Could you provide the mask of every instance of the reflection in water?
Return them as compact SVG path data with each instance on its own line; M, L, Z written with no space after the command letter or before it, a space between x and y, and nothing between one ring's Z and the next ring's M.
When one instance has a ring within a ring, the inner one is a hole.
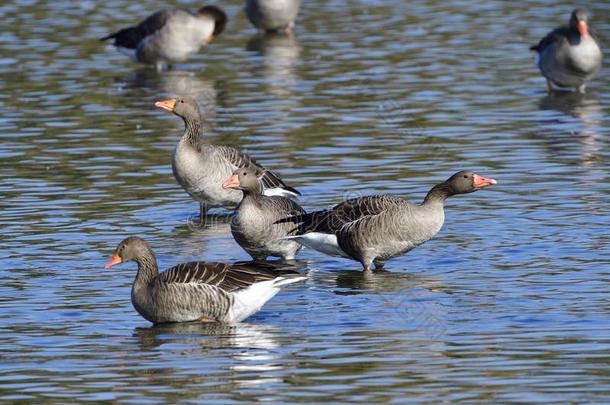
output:
M276 377L263 375L269 371L283 370L283 366L277 364L279 355L274 350L279 348L280 331L270 326L241 323L235 325L209 324L193 322L158 325L146 328L140 327L135 329L134 336L138 338L141 348L148 351L166 350L173 351L179 351L181 356L185 354L189 357L210 356L215 355L215 351L229 354L237 362L230 367L233 372L247 374L247 378L236 379L234 383L241 386L248 386L271 383L279 381Z
M603 117L603 111L598 99L594 98L590 95L581 94L577 92L554 92L543 97L539 103L540 110L546 110L557 111L576 119L576 125L569 123L571 131L561 131L553 130L561 127L566 124L566 116L543 123L545 127L553 127L540 132L544 134L554 152L563 155L572 155L577 154L577 159L580 165L589 166L600 160L603 147L601 128Z
M341 324L347 322L357 326L365 319L386 330L393 329L408 330L435 341L441 339L447 331L447 308L439 304L439 298L448 295L447 289L438 277L426 275L386 271L370 272L347 270L317 272L311 277L313 284L319 284L322 279L336 296L343 296L345 308L345 318L340 317L334 321ZM358 306L358 316L352 316L354 302L359 300L363 302Z
M333 271L332 274L336 277L335 281L336 287L343 289L347 289L352 291L343 291L339 293L345 295L356 294L364 292L399 292L416 288L422 288L434 292L440 291L441 287L440 280L435 277L401 272L381 271L368 272L351 270L343 270L339 271Z
M135 328L134 334L139 340L142 349L147 350L161 349L163 345L178 344L192 346L188 351L204 351L216 349L234 348L251 349L273 349L278 347L277 339L278 331L270 326L241 323L234 325L227 325L223 324L190 322L191 323L178 323L164 324L147 327L139 327Z
M278 98L288 99L293 97L293 93L292 88L297 84L299 79L296 68L299 63L302 49L294 35L289 36L275 33L260 33L253 36L249 41L246 47L247 50L256 52L264 57L261 71L266 80L266 83L270 93Z
M184 222L176 226L174 232L180 235L187 235L193 232L213 236L221 235L226 233L227 229L230 224L233 217L232 212L221 211L213 214L208 214L205 219L205 223L201 224L199 213L192 213Z
M156 70L141 68L129 74L125 80L131 86L151 91L155 97L164 97L187 96L194 98L198 101L202 112L208 114L216 109L217 92L215 82L199 78L196 72L177 70L170 70L163 72L157 72Z
M542 79L529 60L523 42L497 38L540 37L533 30L542 19L553 22L556 9L539 0L528 1L528 11L509 2L421 1L404 6L403 0L366 2L308 1L298 38L255 36L245 50L252 31L243 15L233 19L231 31L206 56L206 72L134 70L119 54L104 52L96 38L106 33L109 20L130 18L136 3L119 0L108 2L74 2L68 10L64 2L5 1L1 7L4 56L0 57L2 164L2 254L0 259L2 319L0 389L5 402L221 403L368 402L509 402L608 402L610 377L603 364L610 363L608 268L610 98L604 91L543 97ZM452 201L442 239L426 245L427 254L407 254L388 263L389 273L363 275L353 263L304 250L298 257L310 263L310 280L282 292L248 322L263 326L173 325L133 331L135 325L146 326L128 300L135 268L109 273L98 270L120 235L143 235L155 248L162 269L189 260L233 262L250 258L233 240L226 220L205 228L189 228L185 221L200 208L174 181L169 158L183 129L181 120L154 109L153 101L180 93L196 96L204 110L217 112L206 135L211 143L231 145L251 154L302 188L305 207L326 207L346 194L397 194L420 200L434 182L463 167L493 172L502 180L495 199L482 196ZM608 14L605 2L589 2L595 16ZM602 74L594 82L599 90L610 87L610 75ZM490 22L485 29L473 29L473 18ZM243 11L237 1L228 11L235 17Z

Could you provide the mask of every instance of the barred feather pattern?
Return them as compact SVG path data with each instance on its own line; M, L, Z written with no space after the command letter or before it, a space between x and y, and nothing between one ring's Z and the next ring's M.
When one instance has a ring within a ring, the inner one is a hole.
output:
M375 215L383 212L389 209L401 206L409 203L400 197L389 195L375 195L349 199L337 205L330 209L308 213L284 219L280 222L292 222L299 225L292 231L297 234L304 234L310 232L335 233L345 225L370 215Z
M347 200L330 209L282 219L277 222L290 222L298 224L293 230L298 235L317 234L335 235L338 246L345 255L360 262L364 268L369 268L373 262L381 263L386 260L403 254L430 239L440 230L444 221L443 198L432 198L424 204L413 204L400 197L388 195L363 197Z
M265 168L254 159L248 155L228 146L213 146L217 151L232 167L232 171L238 168L254 168L257 176L263 187L263 190L274 188L280 188L299 196L300 192L284 183L278 175Z
M248 254L256 260L264 260L269 256L281 257L283 259L294 259L295 255L301 250L302 246L295 241L282 239L286 236L294 234L294 226L289 223L277 223L283 218L304 214L305 212L297 203L290 199L283 197L246 194L236 209L234 218L231 223L231 230L235 240Z
M416 205L404 201L401 205L393 206L384 211L377 214L363 216L357 220L346 224L335 233L339 245L344 252L354 259L362 263L370 265L374 260L384 261L403 254L430 239L440 230L444 221L444 213L441 205L440 210L434 210L432 206Z
M236 300L236 294L246 290L256 284L278 279L279 273L259 267L203 262L190 262L177 265L159 274L154 256L151 250L146 247L141 249L139 256L135 259L138 263L138 273L132 288L132 302L136 310L146 319L154 323L195 321L210 322L233 322L237 320L231 318Z

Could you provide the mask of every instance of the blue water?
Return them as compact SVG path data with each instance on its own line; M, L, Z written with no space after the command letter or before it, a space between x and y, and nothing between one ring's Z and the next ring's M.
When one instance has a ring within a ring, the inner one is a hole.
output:
M167 5L157 1L139 5L120 0L98 4L94 2L38 4L23 2L1 5L0 103L0 225L0 396L4 401L45 402L316 402L607 402L610 391L609 207L610 195L610 81L607 67L590 84L586 95L548 96L528 47L569 16L573 4L529 1L520 5L504 2L379 2L310 1L303 5L294 38L260 38L247 23L239 2L223 5L231 21L225 34L189 62L161 74L136 65L96 39ZM192 224L199 208L173 180L169 159L183 127L179 119L152 107L154 101L178 94L196 96L205 112L208 142L237 146L280 173L285 180L302 191L305 209L320 209L354 196L388 192L420 201L431 186L461 169L470 169L499 181L497 187L448 200L445 226L435 239L387 264L387 272L365 275L357 263L304 250L300 256L307 282L287 288L250 319L238 326L192 325L150 326L130 305L130 287L136 271L134 264L103 270L104 263L122 238L137 234L151 243L163 268L189 260L233 262L249 258L232 240L225 217L202 229ZM610 43L610 5L585 3L603 45Z

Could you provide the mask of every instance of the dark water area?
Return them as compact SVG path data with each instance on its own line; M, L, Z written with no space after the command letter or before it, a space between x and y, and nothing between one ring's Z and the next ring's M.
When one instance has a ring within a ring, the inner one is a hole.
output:
M308 1L302 6L294 37L262 37L248 24L239 1L222 3L231 21L225 33L190 61L162 74L135 64L98 38L168 5L158 1L135 3L119 0L106 2L7 2L0 5L0 194L0 399L9 402L73 402L96 401L163 403L178 402L455 402L608 402L610 391L610 247L608 242L610 189L610 77L605 66L584 94L549 95L528 47L570 16L572 2L436 1ZM162 268L190 260L233 262L249 258L232 240L226 216L202 228L191 224L199 207L174 182L169 159L183 129L181 120L153 107L154 101L177 95L195 96L205 113L208 142L237 146L281 174L285 180L302 191L301 203L307 210L320 209L352 196L385 193L420 201L431 186L464 168L498 180L494 188L453 198L446 205L446 223L437 237L402 257L389 261L385 272L363 275L357 263L304 250L299 256L309 280L285 289L249 320L235 326L182 324L153 327L135 312L129 299L135 264L104 270L102 266L122 238L137 234L153 245ZM604 47L610 46L610 3L583 2ZM180 2L181 6L196 9L200 4Z

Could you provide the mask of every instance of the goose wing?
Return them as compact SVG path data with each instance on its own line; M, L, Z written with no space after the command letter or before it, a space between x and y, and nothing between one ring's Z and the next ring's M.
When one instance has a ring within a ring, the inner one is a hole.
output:
M299 196L301 193L292 187L287 185L281 180L279 176L265 168L247 154L242 153L234 148L226 146L217 146L216 149L219 154L233 167L233 169L250 167L254 169L264 189L280 188Z
M166 284L204 284L216 287L226 292L232 292L246 288L257 282L271 280L277 277L280 273L271 269L270 266L233 264L205 262L187 262L175 266L161 273L157 277L157 281Z
M308 213L286 218L278 222L292 222L298 225L297 232L299 234L314 232L333 234L346 225L364 218L382 213L390 209L408 203L403 199L397 196L385 195L375 195L349 199L337 205L330 209Z
M155 33L163 28L167 22L168 19L174 14L176 10L168 9L164 9L153 14L148 17L138 25L122 29L99 40L104 41L110 39L114 39L114 46L131 49L136 49L141 41L146 37Z

